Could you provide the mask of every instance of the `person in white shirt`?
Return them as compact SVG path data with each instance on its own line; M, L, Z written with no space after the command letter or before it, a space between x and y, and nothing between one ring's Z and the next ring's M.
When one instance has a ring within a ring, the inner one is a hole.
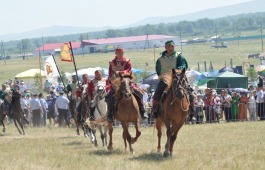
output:
M255 98L253 94L253 91L250 91L248 101L248 108L250 115L250 121L256 121L256 102Z
M40 125L40 121L42 110L42 109L39 99L37 97L38 95L37 94L33 94L33 96L34 98L30 100L30 103L29 103L31 111L32 111L33 127L39 127Z
M41 117L41 121L40 119L42 125L45 126L46 126L47 109L48 107L46 100L43 98L43 94L41 92L38 96L40 103L42 107L43 113Z
M69 101L64 95L63 97L64 92L62 91L59 92L60 96L56 99L55 105L58 111L59 115L59 120L58 120L60 128L63 124L63 119L64 119L66 124L68 125L70 124L67 118L67 114L69 109Z
M262 88L264 88L260 85L259 84L258 89L256 95L257 95L257 99L256 100L258 108L258 115L260 118L260 120L265 120L264 113L264 93Z
M27 89L27 88L23 81L20 83L19 90L19 91L21 94L24 93Z

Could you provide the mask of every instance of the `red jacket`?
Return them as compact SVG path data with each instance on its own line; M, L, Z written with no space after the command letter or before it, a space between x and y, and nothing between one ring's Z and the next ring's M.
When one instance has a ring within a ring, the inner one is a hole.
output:
M115 75L116 71L119 71L121 73L131 73L132 71L132 66L130 60L125 58L124 56L122 59L123 60L117 60L116 56L109 64L109 72L108 79L106 81L106 91L108 92L111 88L112 85L110 79Z

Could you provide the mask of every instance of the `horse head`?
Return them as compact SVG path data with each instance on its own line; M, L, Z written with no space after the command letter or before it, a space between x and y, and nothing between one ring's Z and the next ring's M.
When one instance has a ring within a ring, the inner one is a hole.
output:
M172 69L172 88L173 92L179 100L182 100L184 96L187 92L187 88L188 86L185 73L186 71L185 69L181 70L178 70Z
M103 99L105 97L106 93L105 86L101 85L98 85L97 88L97 96L101 99Z
M131 99L132 95L133 87L132 89L133 79L132 73L129 74L119 74L120 78L120 89L123 97L128 100Z

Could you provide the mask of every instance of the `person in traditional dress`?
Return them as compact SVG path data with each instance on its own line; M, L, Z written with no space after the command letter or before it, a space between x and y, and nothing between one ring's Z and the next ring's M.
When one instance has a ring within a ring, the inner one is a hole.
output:
M121 74L126 73L132 73L132 65L130 60L124 57L124 49L120 48L117 48L115 51L115 57L109 64L109 71L108 78L106 81L106 89L108 94L106 95L105 99L107 103L108 107L108 109L107 118L108 122L113 122L113 115L115 108L115 90L111 82L111 80L121 73ZM135 97L138 103L139 107L139 109L142 119L148 118L147 114L146 113L142 99L142 94L139 89L138 90L134 84L133 87L133 94Z
M94 114L95 110L94 101L94 97L96 96L97 92L97 88L98 86L102 86L105 87L106 85L106 78L105 80L102 76L102 72L100 70L96 70L95 72L95 76L93 80L91 81L90 82L88 86L88 95L90 102L90 120L94 120L95 119Z
M250 116L250 121L256 121L256 102L255 98L254 93L253 91L250 91L248 99L248 108Z
M232 98L231 102L232 110L232 119L233 121L237 121L238 119L238 107L239 101L238 97L235 92L232 92Z
M170 70L171 72L172 68L177 69L186 69L188 68L188 64L186 60L181 53L175 51L175 45L174 41L170 40L165 43L165 49L167 49L163 52L162 53L161 57L158 58L156 62L156 72L159 77L163 75L164 74L170 74ZM155 91L155 93L153 97L153 102L152 107L153 117L156 118L158 117L158 104L161 99L163 93L165 94L164 90L166 89L167 85L164 81L160 80Z
M247 121L247 111L248 97L247 97L245 92L242 92L242 95L239 99L239 112L238 117L239 121Z

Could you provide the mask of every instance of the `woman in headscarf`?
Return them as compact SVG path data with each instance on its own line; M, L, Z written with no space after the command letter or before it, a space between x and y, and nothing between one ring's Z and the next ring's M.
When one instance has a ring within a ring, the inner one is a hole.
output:
M239 101L237 96L235 92L232 92L232 98L231 102L232 106L232 121L237 121L238 119L238 105Z

